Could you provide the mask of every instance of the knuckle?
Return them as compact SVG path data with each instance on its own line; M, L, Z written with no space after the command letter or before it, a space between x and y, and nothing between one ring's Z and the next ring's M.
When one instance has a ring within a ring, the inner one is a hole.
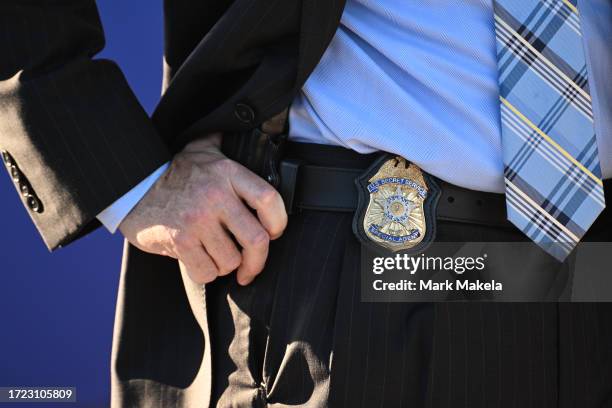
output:
M273 227L274 233L276 235L282 234L287 227L288 225L288 219L287 214L283 213L282 217L280 217L278 224Z
M251 247L264 247L268 245L270 237L266 231L262 229L259 229L256 231L248 237L247 241L247 245Z
M195 271L190 273L189 275L192 280L193 281L198 284L206 284L211 282L215 280L216 278L216 274L204 271Z
M250 278L257 276L260 272L261 274L262 269L254 266L249 266L251 267L245 268L242 271L242 275L246 276Z
M192 244L192 240L190 236L190 235L183 231L174 234L173 238L172 238L174 245L179 251L184 250L191 248Z
M258 199L259 203L262 207L266 207L273 204L278 200L280 196L279 194L274 188L270 187L265 187L260 193Z
M223 158L225 159L218 160L216 163L216 167L219 172L224 176L230 176L235 172L237 167L237 163L227 158Z
M242 263L242 258L240 254L237 250L229 252L225 251L219 252L215 258L217 265L219 269L219 275L226 275L237 269Z
M242 257L238 254L233 254L228 256L225 260L225 266L227 270L231 271L235 270L241 265L242 261Z
M210 185L204 190L204 195L207 201L213 203L223 203L227 198L227 192L217 185Z
M204 208L200 209L199 215L198 218L198 224L201 226L205 226L203 227L209 226L216 220L216 216L213 209L205 206Z
M185 225L191 225L197 222L199 218L199 214L198 213L195 209L191 208L192 209L187 209L180 212L179 214L179 218L182 224Z
M286 227L286 223L285 225L281 225L273 227L271 227L270 234L272 236L277 237L283 234L284 231Z
M287 215L285 215L281 224L280 229L280 233L284 232L285 230L288 226L288 219Z

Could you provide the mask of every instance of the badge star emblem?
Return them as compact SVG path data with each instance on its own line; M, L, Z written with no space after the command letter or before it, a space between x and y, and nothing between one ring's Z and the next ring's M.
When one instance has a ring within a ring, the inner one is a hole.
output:
M392 195L385 194L385 191L378 197L374 197L374 202L383 209L384 215L381 225L383 227L394 222L398 223L402 226L407 229L409 228L409 220L412 210L416 208L417 205L414 201L404 198L404 193L399 185L398 185L395 191Z

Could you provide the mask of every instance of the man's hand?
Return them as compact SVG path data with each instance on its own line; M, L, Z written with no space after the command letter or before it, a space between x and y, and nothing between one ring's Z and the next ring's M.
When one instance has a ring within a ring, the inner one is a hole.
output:
M278 238L283 232L287 224L287 216L282 199L276 190L262 179L241 165L226 158L219 150L220 136L215 135L193 142L175 156L169 168L124 220L119 227L124 236L135 246L146 252L177 258L194 282L201 284L211 282L218 276L226 275L237 269L237 281L243 285L250 283L263 269L268 253L269 241Z

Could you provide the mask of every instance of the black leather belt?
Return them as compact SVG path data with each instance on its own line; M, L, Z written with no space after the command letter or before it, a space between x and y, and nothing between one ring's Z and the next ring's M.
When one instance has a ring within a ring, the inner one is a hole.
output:
M365 171L362 169L311 165L298 160L286 159L280 162L280 175L281 183L279 190L290 213L302 210L314 210L351 212L356 210L358 198L355 179ZM436 179L441 189L442 193L437 210L437 220L444 220L502 227L513 227L506 217L506 204L504 195L500 194L481 192L462 188Z
M305 143L281 142L285 138L281 135L272 136L260 130L245 134L226 134L223 139L223 151L229 157L241 163L273 184L280 192L290 213L302 210L314 210L351 212L356 210L358 197L355 180L375 158L376 154L362 155L341 147ZM442 190L437 209L437 219L500 227L516 228L506 218L506 203L504 194L488 193L466 189L435 179ZM612 202L612 180L604 180L604 189L607 202ZM612 217L607 217L607 222L612 223Z

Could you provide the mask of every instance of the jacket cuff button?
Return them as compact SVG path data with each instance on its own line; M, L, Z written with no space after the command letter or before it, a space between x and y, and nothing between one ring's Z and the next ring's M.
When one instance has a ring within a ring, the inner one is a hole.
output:
M10 171L11 177L14 182L19 183L21 180L21 175L19 169L15 166L14 165L10 167Z
M20 184L19 187L21 194L26 197L31 194L30 190L27 184Z
M10 155L7 151L2 151L1 154L3 162L8 166L14 165L12 159Z
M34 196L31 195L27 197L27 204L29 208L33 211L38 213L42 212L42 205L39 199Z

